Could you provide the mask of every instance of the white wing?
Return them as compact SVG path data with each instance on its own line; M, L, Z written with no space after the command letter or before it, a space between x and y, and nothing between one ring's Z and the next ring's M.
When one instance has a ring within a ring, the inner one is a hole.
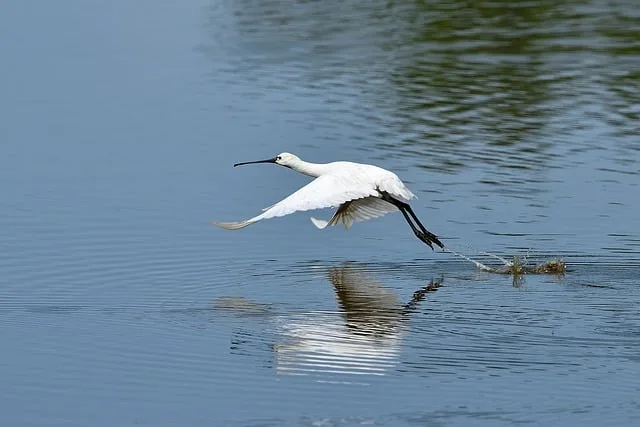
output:
M312 217L311 220L317 228L322 229L328 226L336 225L342 222L347 230L355 222L363 221L382 216L388 213L398 211L397 207L383 200L376 197L368 197L346 202L340 207L329 221L319 220Z
M283 216L299 211L304 211L338 206L348 201L374 196L379 194L373 185L359 181L345 173L320 176L281 201L268 208L261 214L247 220L238 222L214 222L212 223L223 228L233 230L243 228L260 220Z

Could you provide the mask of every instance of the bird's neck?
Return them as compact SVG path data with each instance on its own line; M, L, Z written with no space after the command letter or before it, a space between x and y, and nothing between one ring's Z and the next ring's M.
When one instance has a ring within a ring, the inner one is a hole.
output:
M327 172L327 164L321 164L306 162L302 160L298 160L295 164L291 164L289 167L294 170L300 173L313 177L318 177Z

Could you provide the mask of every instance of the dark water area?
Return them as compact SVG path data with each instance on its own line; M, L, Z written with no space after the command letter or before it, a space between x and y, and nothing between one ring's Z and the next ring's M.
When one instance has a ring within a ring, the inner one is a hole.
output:
M15 426L151 425L156 426L358 426L640 425L640 55L640 10L634 1L356 2L226 1L166 2L85 1L29 2L10 0L0 4L0 274L0 425ZM233 232L212 227L210 221L247 219L308 182L308 178L270 164L234 169L232 163L270 157L284 150L314 162L345 160L376 164L396 172L419 198L411 204L425 225L453 249L486 263L499 263L484 252L534 263L560 258L568 263L565 275L528 275L519 278L483 272L448 253L429 250L413 236L400 214L394 214L345 229L316 230L306 212L267 221Z

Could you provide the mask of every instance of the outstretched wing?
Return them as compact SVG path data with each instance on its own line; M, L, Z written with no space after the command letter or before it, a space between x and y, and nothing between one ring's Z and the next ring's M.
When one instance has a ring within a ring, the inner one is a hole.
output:
M247 220L238 222L214 222L212 223L223 228L233 230L243 228L260 220L284 216L299 211L304 211L338 206L348 201L379 195L375 187L371 184L359 182L357 176L350 176L346 174L332 174L320 176L281 201L268 208L261 214Z
M312 217L311 221L317 228L322 229L328 226L336 225L342 222L345 228L350 228L353 223L367 220L382 216L388 213L398 211L397 207L377 197L366 197L360 199L349 201L342 204L329 221L320 220Z

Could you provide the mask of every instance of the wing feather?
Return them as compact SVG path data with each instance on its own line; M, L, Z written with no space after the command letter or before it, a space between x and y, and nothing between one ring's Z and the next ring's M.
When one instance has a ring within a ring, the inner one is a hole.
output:
M311 218L315 226L321 229L332 225L336 225L342 222L346 229L350 228L353 223L367 220L379 217L389 213L397 211L397 207L383 200L376 197L366 197L347 202L340 207L328 222Z
M268 208L258 215L245 221L235 222L213 222L214 225L233 230L242 228L261 220L288 215L295 212L339 206L348 201L374 196L379 194L376 188L372 185L364 185L355 178L346 173L325 175L319 177L282 200Z

